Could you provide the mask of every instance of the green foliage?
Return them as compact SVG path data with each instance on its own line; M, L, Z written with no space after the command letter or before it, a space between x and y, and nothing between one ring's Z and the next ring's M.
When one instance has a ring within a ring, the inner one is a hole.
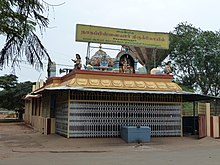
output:
M194 89L193 88L189 86L185 86L184 84L178 84L182 89L184 91L190 92L194 92Z
M0 104L0 108L4 108L10 110L18 110L23 109L24 105L24 100L22 100L22 97L31 92L32 88L32 83L28 81L26 82L18 83L17 81L17 77L13 75L6 75L0 77L0 86L3 90L0 91L0 100L1 100Z
M182 105L182 114L185 116L193 116L193 103L191 102L184 102ZM196 114L197 116L197 112L196 110Z
M5 75L0 77L0 88L2 88L6 90L10 90L8 89L15 87L17 83L17 79L18 77L14 75L10 74L11 75Z
M192 116L193 114L193 103L191 102L183 102L182 105L182 114L186 116ZM190 92L194 92L194 89L192 87L186 86L183 84L178 84L182 89L184 91Z
M218 32L207 31L203 31L194 27L190 24L186 23L180 23L170 35L170 57L174 62L176 67L175 74L180 82L186 86L191 88L193 87L205 94L217 96L220 95L220 67L218 67L220 60L220 33Z
M25 55L27 60L31 65L36 65L34 66L43 68L43 64L42 60L46 58L50 60L50 58L46 50L36 34L35 33L36 28L39 27L42 31L42 29L47 27L49 22L48 18L43 15L45 11L45 7L43 5L45 1L37 0L0 0L0 35L6 36L5 44L0 52L0 67L4 68L3 67L11 62L13 69L17 65L19 65L19 62L22 61L22 55Z

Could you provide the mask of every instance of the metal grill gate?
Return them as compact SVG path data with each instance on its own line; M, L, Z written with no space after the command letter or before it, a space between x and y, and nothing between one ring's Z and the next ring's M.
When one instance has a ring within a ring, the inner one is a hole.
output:
M68 135L68 102L64 103L66 102L62 103L58 103L56 106L56 114L55 112L56 118L56 133L63 135L67 137Z
M69 137L115 137L120 136L120 132L121 126L125 126L129 125L134 126L149 126L151 129L151 136L181 136L181 96L161 95L154 95L135 93L119 93L76 91L70 91L69 95L70 101L65 100L68 98L65 94L65 99L59 94L60 102L57 102L56 107L56 132Z
M151 129L151 136L181 136L181 122L180 105L170 104L139 103L100 102L71 102L70 107L70 128L69 137L112 137L119 136L120 132L121 126L129 125L136 126L149 126Z
M69 103L68 98L69 92L65 91L54 94L56 95L55 116L56 119L55 121L56 133L57 133L64 136L68 137L68 117Z

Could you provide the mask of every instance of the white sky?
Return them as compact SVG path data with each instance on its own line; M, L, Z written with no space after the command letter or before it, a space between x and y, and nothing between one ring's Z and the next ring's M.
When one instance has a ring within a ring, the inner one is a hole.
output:
M220 26L219 22L220 14L219 10L220 4L220 0L110 0L55 0L44 0L52 4L57 4L65 2L65 4L54 8L54 12L51 7L49 14L51 28L47 29L41 38L51 57L57 64L61 64L73 66L71 58L75 58L75 54L79 53L84 61L87 48L87 43L75 42L75 32L76 24L82 24L102 26L127 29L148 31L157 32L168 32L173 31L176 26L181 22L187 22L192 24L196 27L205 30L220 31ZM16 68L16 74L19 78L19 82L28 81L35 81L46 78L46 66L44 71L36 71L32 66L21 63L21 68ZM6 68L0 71L0 76L10 73L10 68ZM116 56L116 52L112 51L106 51L112 57ZM1 35L0 42L0 50L4 40ZM96 49L91 50L91 55L95 54ZM57 69L66 67L59 65Z

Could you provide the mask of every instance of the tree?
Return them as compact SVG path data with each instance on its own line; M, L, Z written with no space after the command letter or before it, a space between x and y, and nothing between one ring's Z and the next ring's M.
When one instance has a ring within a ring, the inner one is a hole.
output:
M31 92L32 88L32 84L30 81L19 83L17 82L17 78L16 76L11 74L12 75L5 75L0 77L0 86L3 90L0 91L0 100L1 100L0 104L0 108L4 108L10 110L19 110L23 109L24 105L24 100L22 100L22 97Z
M204 94L209 95L220 96L220 69L219 65L220 61L220 32L204 31L198 28L194 28L192 24L184 23L180 23L170 35L170 43L169 56L175 65L176 69L174 74L176 75L178 80L184 85L189 87L193 87L200 91Z
M17 82L17 79L18 77L12 74L8 75L2 76L0 78L0 88L7 90L16 86Z
M6 37L5 43L3 47L0 52L0 69L10 64L13 68L21 62L23 58L23 55L26 56L27 61L33 66L43 68L43 64L42 60L47 59L51 61L48 53L38 37L35 32L38 26L42 32L43 29L48 27L49 20L44 15L47 4L42 0L0 0L0 34Z

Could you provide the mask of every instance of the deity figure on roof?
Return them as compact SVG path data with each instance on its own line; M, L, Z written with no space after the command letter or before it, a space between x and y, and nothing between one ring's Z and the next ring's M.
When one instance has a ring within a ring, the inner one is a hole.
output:
M167 74L171 74L172 72L171 61L168 61L165 65L164 73Z
M76 59L72 59L72 60L75 64L74 65L74 69L79 70L80 70L82 66L81 62L81 58L79 54L76 54Z

